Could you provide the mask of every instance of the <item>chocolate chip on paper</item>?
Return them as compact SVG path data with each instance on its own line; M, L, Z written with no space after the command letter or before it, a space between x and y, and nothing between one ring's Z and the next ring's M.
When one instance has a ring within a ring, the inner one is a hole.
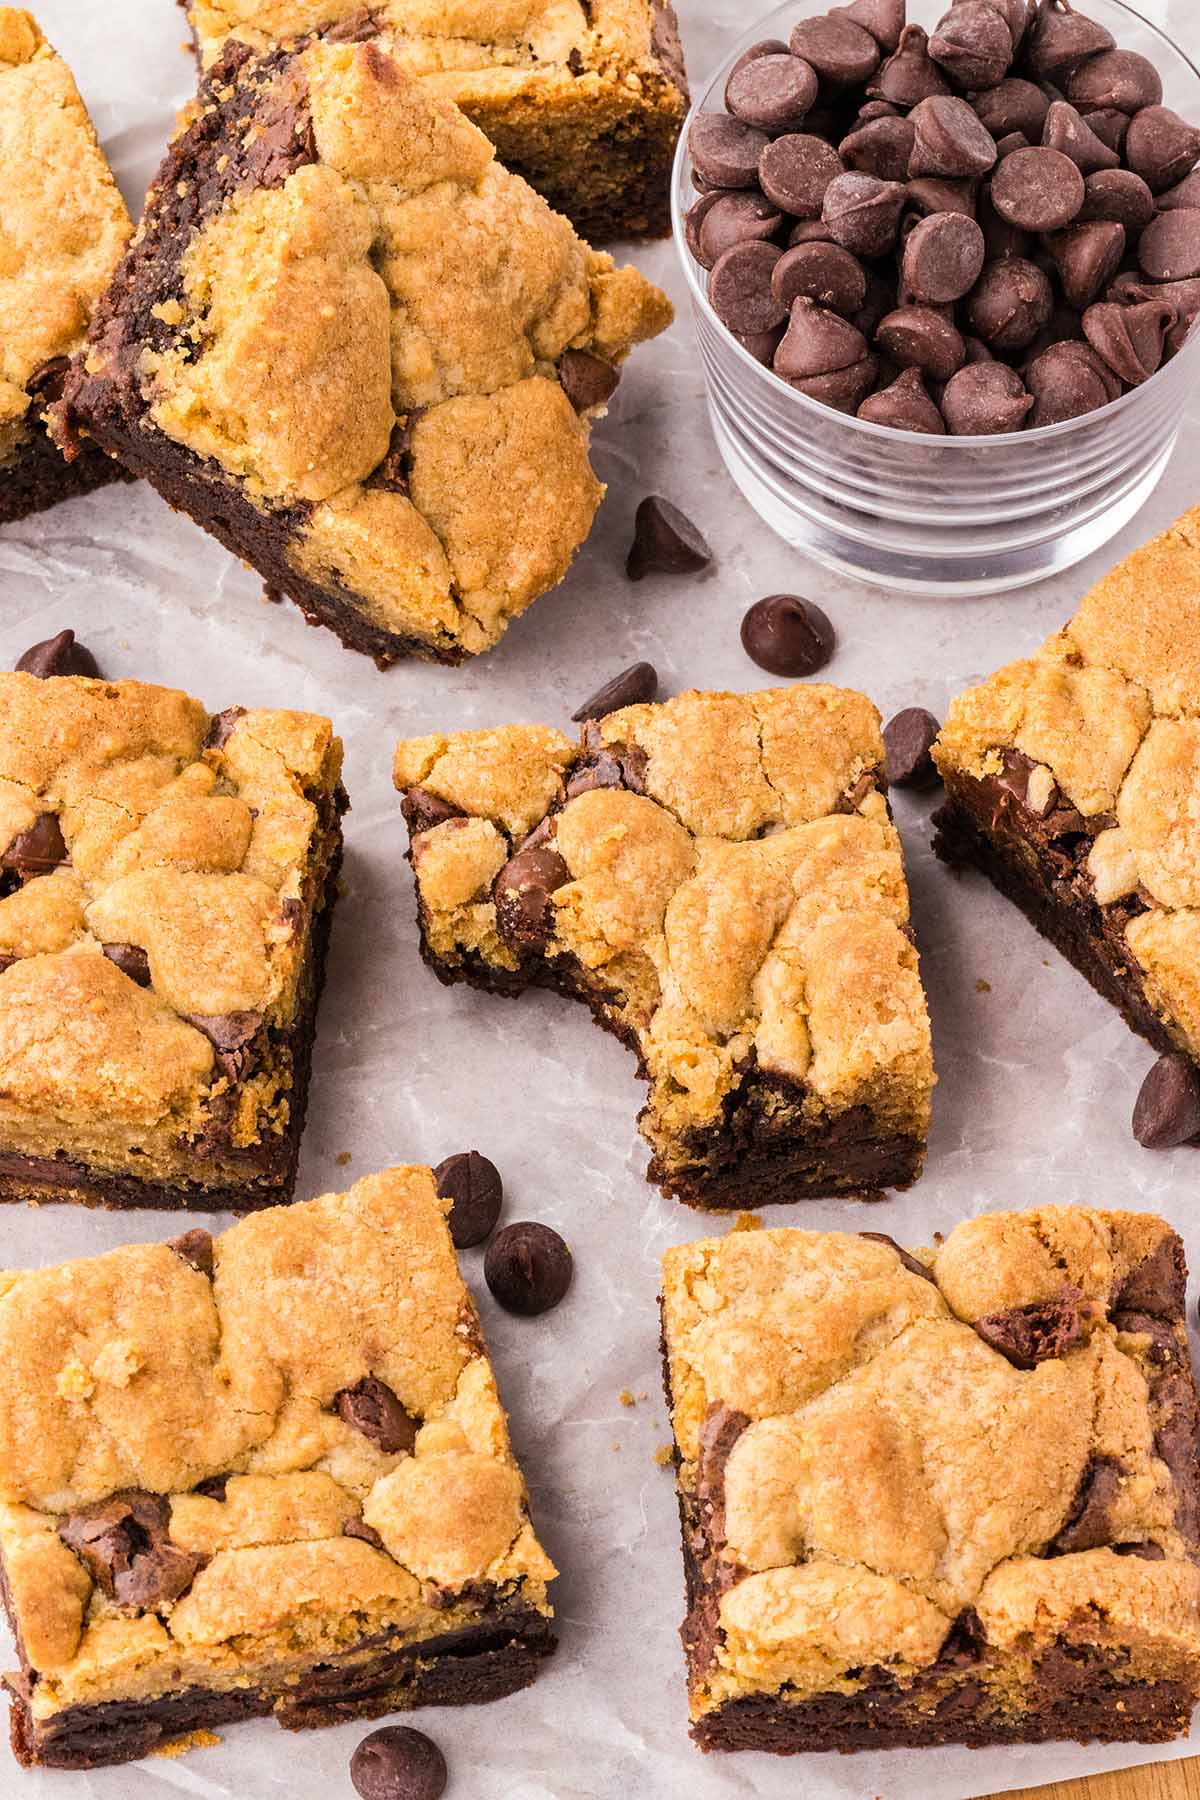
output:
M508 1311L523 1316L538 1316L558 1305L568 1292L573 1276L573 1259L565 1242L557 1232L540 1222L522 1221L507 1226L493 1238L485 1255L484 1276L493 1297Z
M16 661L15 670L42 678L69 676L100 678L100 670L93 654L76 640L74 630L64 629L50 638L34 644Z
M357 1746L350 1760L350 1779L361 1800L440 1800L449 1779L446 1762L438 1746L423 1733L410 1727L387 1726L374 1731Z
M1200 1079L1190 1059L1180 1051L1161 1055L1147 1073L1136 1100L1132 1122L1133 1135L1142 1146L1153 1148L1172 1148L1200 1139Z

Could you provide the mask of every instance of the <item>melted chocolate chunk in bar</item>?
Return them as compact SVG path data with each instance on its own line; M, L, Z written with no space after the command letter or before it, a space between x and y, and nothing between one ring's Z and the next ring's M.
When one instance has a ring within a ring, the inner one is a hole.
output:
M366 1376L352 1387L340 1390L334 1397L334 1406L343 1421L360 1432L386 1454L412 1453L421 1421L408 1412L392 1389L377 1377Z
M65 1516L57 1525L60 1538L79 1558L103 1593L119 1607L145 1611L176 1600L187 1589L205 1559L176 1547L169 1539L170 1506L165 1497L134 1488L116 1493L108 1499Z
M1030 1369L1040 1362L1061 1356L1087 1341L1077 1294L1066 1288L1058 1301L1035 1303L984 1316L974 1321L974 1328L983 1341L1020 1369Z

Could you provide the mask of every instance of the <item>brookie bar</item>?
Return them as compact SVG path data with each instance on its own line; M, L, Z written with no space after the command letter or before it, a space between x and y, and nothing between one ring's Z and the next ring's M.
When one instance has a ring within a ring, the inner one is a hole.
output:
M980 1217L958 1226L936 1252L907 1253L886 1236L743 1230L668 1250L663 1263L664 1362L676 1442L688 1608L684 1632L693 1736L705 1750L813 1751L1047 1740L1164 1741L1186 1731L1200 1683L1200 1489L1196 1398L1184 1320L1185 1268L1181 1240L1153 1215L1054 1207Z
M208 67L231 38L262 51L316 29L338 33L373 31L438 94L455 102L492 141L501 160L530 183L591 242L669 233L669 181L674 147L688 104L686 76L674 11L664 0L522 0L502 7L464 0L451 7L412 0L265 0L190 0L188 11L201 62Z
M293 1730L419 1706L492 1700L527 1684L553 1646L545 1585L555 1572L537 1541L475 1311L461 1278L430 1170L409 1166L362 1179L349 1192L259 1213L215 1238L197 1229L170 1243L135 1245L60 1267L6 1275L0 1302L0 1568L21 1667L9 1676L14 1750L21 1763L76 1770L138 1758L191 1731L264 1714Z
M921 1171L933 1079L928 1019L911 936L901 850L882 789L883 748L876 709L857 692L814 684L752 694L688 693L662 704L631 705L585 725L578 747L554 729L530 725L407 740L398 747L394 770L412 840L423 954L439 977L506 994L544 985L587 1001L596 1019L633 1049L651 1090L640 1123L652 1150L649 1177L689 1204L716 1209L907 1186Z
M630 345L663 330L673 316L668 300L636 271L588 248L527 184L499 166L484 135L371 40L306 42L260 55L232 42L209 73L153 183L138 232L99 310L84 353L72 365L54 427L68 452L92 437L259 571L268 587L383 665L410 653L452 663L491 647L514 617L560 580L589 531L603 491L588 461L589 420L607 403Z
M341 745L328 720L314 714L235 707L215 716L179 690L53 671L66 633L21 660L42 672L0 673L0 1200L70 1200L116 1207L251 1208L290 1198L304 1117L317 1009L341 852Z
M980 868L1121 1012L1131 1027L1159 1049L1200 1058L1200 605L1200 509L1195 509L1104 577L1083 600L1074 618L1031 657L1012 663L954 700L933 753L946 785L946 803L935 816L937 852L949 863Z
M58 398L69 357L79 349L95 307L125 247L130 231L130 220L69 69L44 38L31 13L0 6L0 231L4 252L0 265L0 523L15 520L119 478L122 470L94 446L69 463L46 434L44 411Z

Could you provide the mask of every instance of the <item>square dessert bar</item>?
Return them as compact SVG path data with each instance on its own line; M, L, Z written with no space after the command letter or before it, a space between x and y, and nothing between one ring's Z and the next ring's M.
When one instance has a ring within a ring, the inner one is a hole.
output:
M132 226L69 69L47 42L29 12L0 6L0 522L12 521L118 478L122 471L95 447L69 463L52 443L45 426L45 409L59 397L68 358L80 348L93 311L123 252Z
M71 1200L106 1205L245 1209L290 1198L304 1117L317 1007L341 851L341 745L327 719L309 713L235 708L214 717L183 692L127 681L0 672L0 1200Z
M651 1091L640 1124L652 1151L649 1178L691 1205L723 1208L907 1186L921 1171L933 1080L928 1018L911 935L901 849L882 790L883 749L876 709L856 692L815 684L742 695L690 692L666 702L625 707L585 726L578 747L553 728L529 725L408 740L398 746L394 770L411 836L423 953L439 977L509 994L539 984L579 998L634 1051Z
M936 1252L907 1253L884 1235L744 1230L671 1249L664 1258L663 1313L667 1399L673 1414L688 1605L684 1632L693 1738L705 1749L795 1752L1056 1739L1162 1741L1186 1731L1200 1683L1200 1481L1196 1398L1184 1322L1185 1268L1181 1240L1153 1215L1054 1207L980 1217L958 1226Z
M306 42L260 55L235 42L211 70L153 182L139 230L99 309L84 353L72 364L54 426L68 452L90 435L261 573L268 586L383 664L410 653L454 663L494 645L512 618L563 577L604 493L588 461L589 422L609 398L629 347L670 323L671 303L637 273L588 248L523 180L501 168L486 137L371 40Z
M347 1193L257 1213L214 1239L201 1230L54 1268L6 1274L0 1302L0 1567L21 1668L8 1676L13 1746L21 1763L78 1769L139 1758L186 1732L272 1713L285 1728L325 1725L414 1706L492 1700L528 1684L553 1646L545 1584L556 1572L537 1541L475 1310L461 1278L431 1171L409 1166L362 1179Z
M519 0L502 8L479 1L447 7L424 0L300 0L191 0L188 11L202 66L209 66L230 38L261 50L311 31L377 30L432 88L457 104L494 144L502 161L531 183L592 242L642 235L669 235L669 177L675 144L688 104L686 76L674 11L664 0Z
M1180 1050L1200 1060L1200 514L1198 507L1118 566L1085 597L1073 619L1030 657L1012 663L954 700L933 754L946 785L946 803L935 816L937 851L948 863L980 868L1122 1013L1129 1025L1162 1051Z

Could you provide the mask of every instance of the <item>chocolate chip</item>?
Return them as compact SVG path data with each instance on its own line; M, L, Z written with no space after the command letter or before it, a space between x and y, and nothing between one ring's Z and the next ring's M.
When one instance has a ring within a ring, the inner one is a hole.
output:
M571 1285L574 1263L567 1245L556 1231L542 1223L523 1221L508 1226L495 1235L485 1252L484 1277L494 1298L508 1311L524 1316L535 1316L550 1310L562 1300Z
M951 322L932 308L908 304L891 312L879 324L875 339L883 351L901 365L919 367L934 380L947 381L965 362L965 346L962 336Z
M1173 1148L1200 1138L1200 1079L1191 1060L1182 1051L1161 1055L1147 1073L1138 1095L1133 1114L1132 1129L1138 1144L1151 1148Z
M735 243L722 253L714 264L709 278L709 299L715 313L731 330L747 333L763 331L783 322L787 310L776 300L771 287L771 273L781 254L779 246L764 242L751 240Z
M447 1785L448 1773L444 1757L436 1744L421 1732L407 1727L388 1726L374 1731L358 1745L350 1761L350 1779L361 1800L439 1800Z
M607 402L619 383L619 371L609 362L590 352L577 349L567 349L560 358L558 365L559 380L568 399L577 412L584 412Z
M1081 310L1092 302L1116 271L1124 254L1126 238L1124 227L1113 221L1092 221L1075 225L1047 237L1046 245L1058 269L1064 296L1071 305Z
M645 793L646 753L634 745L621 744L598 749L583 763L578 766L565 785L564 800L570 800L582 793L603 787L622 787L631 792Z
M909 118L898 116L884 116L860 125L840 142L837 152L847 169L867 173L885 181L905 181L915 136L915 128Z
M1149 301L1131 306L1102 302L1090 306L1083 315L1083 329L1087 340L1120 379L1132 386L1139 385L1155 373L1162 361L1168 332L1178 319L1174 307Z
M246 1010L218 1015L180 1014L183 1019L205 1035L213 1045L218 1065L230 1079L238 1080L247 1072L255 1057L254 1043L263 1025L263 1016L259 1011Z
M1172 210L1160 213L1142 232L1137 248L1138 261L1143 271L1154 281L1180 281L1200 277L1200 209Z
M764 57L790 54L787 43L780 39L767 39L757 42L739 56L731 67L727 80L727 84L744 68L756 59Z
M214 1276L213 1239L211 1233L202 1228L193 1228L167 1241L167 1247L171 1249L198 1272L210 1279Z
M789 129L799 124L815 103L818 92L818 79L812 68L802 58L786 52L757 57L729 76L725 91L725 103L729 113L749 124L770 131Z
M1024 230L1041 233L1060 229L1073 221L1082 207L1085 194L1084 177L1077 165L1059 150L1038 146L1009 155L997 167L991 183L991 203L1002 218Z
M170 1503L162 1496L134 1488L116 1492L110 1498L67 1515L58 1522L58 1535L84 1565L94 1582L118 1607L143 1611L176 1600L187 1588L206 1559L177 1548L169 1539Z
M921 371L911 367L902 371L893 382L865 399L858 409L857 416L872 423L901 430L929 435L945 435L945 423L937 406L926 390Z
M1034 427L1059 423L1085 414L1109 403L1113 397L1111 372L1089 346L1068 342L1053 345L1035 358L1024 371L1025 384L1035 401L1028 423Z
M344 1423L359 1432L385 1454L412 1453L420 1423L403 1405L391 1387L375 1376L367 1375L353 1386L339 1390L333 1397L332 1405Z
M725 188L748 188L757 184L759 159L770 141L764 132L724 113L699 113L693 121L688 136L688 149L694 168L712 185Z
M890 52L897 48L905 22L906 0L852 0L851 4L830 8L832 14L846 19L867 31L881 48Z
M847 17L828 15L800 21L791 32L790 49L793 56L803 59L823 81L833 87L848 87L868 80L880 64L880 47L870 33Z
M917 133L909 166L909 176L929 175L955 177L973 177L986 174L996 163L996 146L991 135L967 102L959 97L934 95L917 105L911 115Z
M1041 87L1023 78L1009 76L988 90L974 95L971 103L980 120L998 142L1014 131L1023 133L1032 145L1039 141L1050 104L1049 98Z
M822 219L818 218L797 220L791 227L788 233L787 242L790 247L812 242L833 243L832 235Z
M883 1243L892 1249L906 1270L935 1285L935 1278L930 1268L906 1251L888 1234L870 1231L863 1231L856 1234L868 1240ZM931 715L923 714L927 719ZM935 733L937 728L935 721Z
M48 812L39 815L31 826L17 834L0 855L0 871L7 871L16 875L21 884L48 873L67 862L69 855L56 814Z
M725 252L742 242L771 239L783 224L783 214L759 192L742 190L711 196L714 204L707 208L698 230L699 262L711 270Z
M941 402L943 416L950 434L960 436L994 435L1020 430L1035 402L1015 370L998 361L980 361L968 365L954 375L944 389Z
M1068 1521L1055 1539L1052 1548L1055 1554L1070 1554L1100 1548L1110 1544L1113 1528L1113 1508L1121 1487L1120 1466L1108 1458L1096 1458L1089 1463L1080 1482Z
M868 353L856 362L842 369L805 377L784 377L795 390L820 403L848 414L853 414L864 399L876 385L878 377L879 359Z
M1033 22L1028 36L1025 57L1030 73L1039 81L1057 81L1084 59L1114 47L1114 38L1105 27L1075 10L1070 0L1044 0Z
M1087 125L1094 135L1120 155L1123 149L1128 130L1129 120L1128 116L1114 109L1097 109L1087 113Z
M401 801L402 814L411 836L415 837L451 819L464 816L459 809L423 787L413 786L404 790Z
M1066 98L1082 110L1109 108L1131 115L1146 107L1158 105L1163 97L1162 82L1157 70L1149 60L1137 52L1113 48L1089 57L1077 66L1066 79Z
M786 677L810 676L828 663L834 652L837 637L828 616L813 603L795 595L775 594L757 601L745 613L739 630L743 648L752 661L769 673Z
M509 943L518 946L542 944L553 932L554 910L550 895L571 880L567 864L556 851L542 846L520 849L499 873L493 886L497 926L500 933Z
M1031 344L1049 322L1053 308L1053 291L1046 275L1033 263L1023 258L1013 256L987 264L967 303L966 320L973 333L994 349L1005 352L1023 349Z
M914 707L901 710L883 729L883 738L885 749L887 782L891 786L919 789L935 785L940 778L930 753L940 731L938 720L925 709Z
M1030 1369L1043 1361L1063 1356L1067 1351L1083 1344L1086 1340L1076 1292L1065 1288L1061 1300L1039 1302L983 1316L974 1321L974 1329L981 1339L1019 1369Z
M974 218L977 210L978 184L972 180L956 180L922 175L907 182L907 199L910 206L926 216L948 213Z
M903 30L897 49L883 64L866 90L869 96L889 101L902 108L911 109L929 97L950 94L950 87L939 67L928 54L928 35L919 24L909 24Z
M457 1153L442 1161L433 1171L439 1197L452 1200L448 1223L452 1240L457 1248L471 1247L483 1242L494 1229L502 1208L503 1188L500 1172L489 1159L474 1150L464 1153Z
M1084 204L1078 216L1079 221L1108 220L1119 223L1130 233L1139 232L1155 215L1155 203L1149 187L1139 175L1124 169L1105 169L1086 176Z
M881 255L895 244L906 199L905 187L901 183L883 181L872 175L851 171L835 177L825 191L822 208L822 217L836 242L855 255L873 258Z
M101 945L103 954L131 980L141 987L150 987L151 978L148 955L142 947L130 943L114 942Z
M1156 205L1158 210L1193 210L1200 209L1200 170L1197 170L1172 187L1156 196Z
M1022 132L1011 132L997 142L997 158L998 162L1020 150L1032 147L1028 138Z
M713 559L707 543L693 524L680 510L661 496L650 495L639 503L635 517L634 537L626 562L626 572L630 580L638 581L651 572L671 573L691 573L706 567Z
M386 1549L382 1538L378 1532L359 1518L350 1518L342 1525L342 1535L365 1542L375 1549L382 1550Z
M1185 1304L1187 1269L1182 1241L1176 1233L1168 1232L1160 1240L1155 1249L1131 1270L1116 1297L1116 1307L1133 1309L1160 1319L1182 1320Z
M623 670L594 693L571 715L573 722L580 723L601 718L610 713L632 705L654 702L659 682L654 664L642 660Z
M777 373L790 380L819 376L857 364L866 356L868 349L866 341L856 327L833 311L819 306L807 298L801 297L792 302L788 327L776 351L773 367Z
M771 279L772 289L777 299L790 310L793 301L801 297L844 315L852 314L864 305L867 293L867 275L861 264L845 249L835 243L815 242L798 245L785 251L773 268Z
M706 267L711 266L711 259L705 261L700 241L700 230L707 213L716 202L731 190L716 188L701 193L684 216L684 234L685 242L692 256Z
M982 231L976 222L960 213L943 212L931 215L918 223L908 236L903 253L902 276L907 292L919 303L943 304L956 301L968 293L975 284L984 265L985 243Z
M810 132L785 134L766 145L761 154L757 169L758 180L768 199L785 212L801 220L821 217L825 193L831 182L845 171L840 157L832 145Z
M225 1501L229 1476L225 1474L220 1474L207 1477L196 1483L192 1492L206 1498L210 1498L222 1503Z
M222 749L236 727L237 721L245 714L246 708L239 706L233 706L222 711L211 718L205 740L205 749Z
M774 355L783 334L782 324L768 331L756 333L731 333L735 339L756 361L768 368L772 366Z
M42 678L69 676L100 678L100 671L95 658L87 648L76 641L73 630L65 629L49 639L38 642L25 651L15 664L15 670Z
M1120 156L1092 131L1086 120L1068 102L1060 101L1050 105L1043 131L1042 144L1067 156L1085 176L1097 171L1118 168Z
M954 85L964 90L980 90L996 86L1007 73L1013 54L1012 35L1004 18L987 0L958 0L938 25L929 45L929 54L947 73Z

